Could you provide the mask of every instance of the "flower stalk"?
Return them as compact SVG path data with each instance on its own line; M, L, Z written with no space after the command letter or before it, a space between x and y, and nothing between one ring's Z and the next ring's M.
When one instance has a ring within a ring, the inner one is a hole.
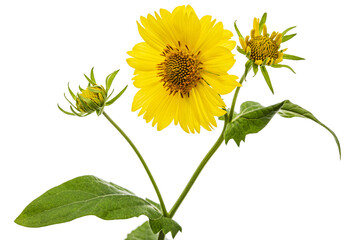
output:
M125 133L109 116L106 112L101 113L105 116L105 117L119 132L122 135L132 148L138 157L142 164L153 186L159 200L163 215L166 217L168 214L166 210L165 204L163 200L162 196L158 187L144 159L140 153L139 151L131 140Z
M228 123L232 121L234 110L236 104L236 100L238 96L240 88L241 87L237 87L233 98L231 107L229 115L225 114L225 121L222 132L214 144L209 151L202 160L197 168L186 186L174 205L169 212L169 217L172 218L187 195L190 190L203 169L208 162L224 141L224 133L226 129ZM242 84L246 78L247 75L250 70L252 65L248 64L246 64L244 73L241 78L240 80L240 84Z

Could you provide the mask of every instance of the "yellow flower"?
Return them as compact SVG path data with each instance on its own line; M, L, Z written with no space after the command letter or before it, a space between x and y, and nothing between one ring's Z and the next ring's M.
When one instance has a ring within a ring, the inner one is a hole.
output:
M262 34L261 36L260 28L259 24L260 22L258 18L254 18L253 24L253 28L250 34L251 38L247 35L245 39L239 37L240 43L245 53L249 53L249 59L253 61L255 64L260 65L264 64L268 65L277 64L283 60L283 53L286 49L279 51L280 45L282 41L282 33L274 32L270 35L267 32L267 28L265 23L263 24L262 29Z
M128 64L135 69L134 74L134 86L140 89L135 96L132 106L132 112L140 109L139 116L144 114L143 118L148 122L152 121L153 126L157 125L157 130L162 130L173 122L180 125L185 132L200 132L200 126L210 131L216 125L215 116L221 116L225 114L225 104L219 95L229 93L236 87L241 85L236 81L237 77L227 73L235 62L234 56L230 51L235 47L236 43L230 40L233 34L229 30L225 30L222 23L214 21L211 16L204 16L200 20L190 5L176 7L172 12L160 8L160 14L155 12L155 17L149 14L146 18L141 16L138 26L139 32L144 41L135 45L128 53L132 58L127 59Z
M304 58L299 57L292 55L284 54L287 48L280 50L280 44L285 42L293 38L297 34L293 34L285 35L296 26L287 29L281 33L273 31L271 35L267 32L267 27L265 23L268 14L264 13L261 19L257 18L254 18L253 23L253 28L250 33L250 36L243 37L237 27L236 22L234 23L235 29L239 37L241 48L237 46L237 49L240 53L245 55L249 60L245 65L247 73L252 67L254 72L254 77L257 73L259 67L268 86L273 94L274 92L266 66L270 66L274 68L282 68L284 67L290 69L294 74L295 72L290 66L286 65L278 64L284 60L282 59L295 60L304 60Z

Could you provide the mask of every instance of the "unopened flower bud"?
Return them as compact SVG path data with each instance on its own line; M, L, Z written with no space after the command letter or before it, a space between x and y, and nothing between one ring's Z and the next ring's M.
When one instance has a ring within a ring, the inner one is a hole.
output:
M76 105L79 110L80 111L84 113L90 113L101 109L104 105L106 96L106 92L103 86L99 86L98 85L94 86L90 86L83 90L77 95L76 104Z

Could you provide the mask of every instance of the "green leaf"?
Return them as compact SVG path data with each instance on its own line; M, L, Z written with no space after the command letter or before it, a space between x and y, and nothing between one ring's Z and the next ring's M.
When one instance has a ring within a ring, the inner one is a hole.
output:
M259 32L261 35L262 31L262 30L267 18L267 13L265 12L262 16L262 17L259 24Z
M126 219L139 216L144 215L153 220L160 218L162 215L154 206L145 200L136 196L131 192L110 182L105 181L93 176L82 176L71 180L49 190L29 204L18 217L15 221L17 224L28 227L41 227L70 221L77 218L89 215L94 215L105 220L122 219Z
M299 117L306 118L312 120L320 125L330 132L334 138L337 145L340 157L341 159L341 149L339 141L337 137L333 131L325 125L318 120L313 114L301 107L297 105L292 103L288 100L283 101L283 102L269 106L270 107L264 107L259 103L250 101L244 102L241 106L239 114L234 113L234 117L232 120L227 126L224 133L225 143L227 144L230 139L233 139L239 147L241 141L245 142L245 138L247 134L256 133L263 129L268 123L276 113L286 118Z
M152 230L154 233L158 233L162 230L163 233L166 234L169 232L173 233L172 234L172 237L175 238L176 234L180 231L182 231L182 229L180 225L176 222L170 218L166 217L161 217L161 218L154 220L149 220L150 225ZM145 199L152 204L160 211L161 211L161 205L149 199Z
M285 103L284 104L279 112L279 115L286 118L299 117L306 118L311 120L317 123L329 131L332 135L333 136L338 148L340 158L341 160L341 150L340 143L335 133L329 128L318 120L312 113L297 105L292 103L288 100L287 100L283 102Z
M283 43L291 39L298 34L296 34L295 32L295 34L287 35L283 36L282 39L282 43Z
M107 76L105 83L106 81L106 91L107 93L110 88L114 79L119 71L120 71L120 69L115 71L114 72Z
M238 36L243 39L245 38L241 35L241 34L236 24L236 20L234 23L234 27L236 31Z
M274 94L274 91L271 83L270 78L265 66L260 66L261 71L266 82L272 93Z
M285 36L287 32L288 32L296 27L297 26L293 26L293 27L288 28L282 32L282 36Z
M148 221L144 223L129 234L128 234L126 239L124 240L157 240L158 238L158 234L154 234L151 229Z
M287 65L278 64L274 64L269 66L272 66L270 67L277 68L283 68L284 67L290 69L295 75L296 73L291 67Z
M283 59L294 60L304 60L306 59L296 56L287 54L283 54Z
M246 55L245 51L243 49L242 50L240 46L237 46L237 51L242 54L245 55Z
M245 141L245 136L252 133L256 133L263 129L277 112L282 106L283 102L278 104L272 105L268 107L264 107L256 102L249 101L242 103L239 114L234 114L234 118L232 120L227 126L224 133L225 143L227 144L230 139L233 139L239 147L241 141Z
M149 221L151 229L152 229L153 233L159 233L161 230L165 235L169 232L171 232L173 238L175 238L176 234L180 231L182 231L182 229L180 225L176 222L170 218L166 217L161 217L161 218L153 220L150 219Z
M106 106L108 106L112 104L124 93L127 88L127 84L124 89L112 99L106 102Z

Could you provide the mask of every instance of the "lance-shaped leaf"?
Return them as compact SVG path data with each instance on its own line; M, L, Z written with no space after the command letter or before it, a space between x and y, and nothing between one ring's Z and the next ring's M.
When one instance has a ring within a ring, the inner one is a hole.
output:
M162 215L152 204L143 199L138 197L131 192L110 182L105 181L93 176L83 176L71 180L49 190L29 204L18 217L15 221L17 224L28 227L41 227L70 221L77 218L89 215L94 215L104 220L125 219L144 215L151 219L159 219Z
M155 234L153 233L148 221L147 221L133 231L129 234L128 234L126 239L124 240L157 240L159 234Z
M229 139L233 139L239 147L241 141L245 141L246 134L256 133L263 129L277 112L281 108L283 103L276 104L268 107L264 107L256 102L249 101L242 103L239 115L234 113L234 117L232 120L227 126L224 133L225 142L228 143Z
M337 137L333 131L325 125L318 120L313 114L301 107L297 105L292 103L288 99L282 102L268 107L264 107L258 103L249 101L242 104L239 114L234 114L234 118L232 120L227 126L224 133L225 142L227 143L230 139L234 139L239 147L241 141L245 141L246 134L256 133L263 129L268 123L276 113L286 118L299 117L306 118L312 120L320 125L326 129L331 133L334 138L337 145L340 157L341 159L341 149L339 141Z
M280 116L287 118L298 117L306 118L311 120L317 123L329 131L332 135L333 136L338 148L340 159L341 157L341 150L340 143L335 133L329 128L317 119L312 113L301 107L297 105L292 103L288 100L286 100L283 105L280 111L278 112Z

